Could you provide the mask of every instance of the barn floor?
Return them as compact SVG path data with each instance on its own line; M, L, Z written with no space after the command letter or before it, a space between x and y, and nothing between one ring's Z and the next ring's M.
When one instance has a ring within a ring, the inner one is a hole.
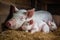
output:
M0 40L60 40L60 28L55 31L51 32L47 34L41 33L43 32L38 32L33 34L27 33L23 31L10 30L5 31L0 33Z

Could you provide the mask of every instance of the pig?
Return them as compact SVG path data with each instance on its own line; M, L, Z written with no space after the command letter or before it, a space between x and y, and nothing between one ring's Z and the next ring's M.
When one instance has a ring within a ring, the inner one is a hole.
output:
M35 11L35 9L30 9L32 10L29 10L26 12L27 16L26 20L27 22L24 23L22 27L22 29L26 31L27 33L30 29L31 33L34 33L42 30L44 33L49 33L51 29L52 30L58 29L57 28L57 27L54 21L50 12L42 10L38 11ZM30 26L29 24L28 20L29 21L32 20L33 20L33 22Z
M13 7L13 13L11 14L13 14L12 18L8 20L5 24L9 29L16 29L20 28L20 27L24 22L26 18L25 12L27 11L24 9L20 9L22 10L17 9L16 7L12 5Z
M39 25L37 22L33 22L32 24L29 22L24 22L24 23L21 28L23 29L21 30L24 30L26 32L31 32L32 35L33 33L41 31L41 32L48 33L50 32L50 28L49 27L45 22L42 21L41 20ZM31 19L31 21L32 21L32 20ZM33 21L34 21L34 20L33 19Z

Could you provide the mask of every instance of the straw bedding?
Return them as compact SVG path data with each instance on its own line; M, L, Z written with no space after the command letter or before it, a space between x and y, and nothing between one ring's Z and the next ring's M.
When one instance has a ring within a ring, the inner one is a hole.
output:
M51 32L47 34L41 33L43 32L38 32L33 34L29 33L27 33L24 31L11 30L7 30L3 32L0 33L0 40L60 40L60 28L55 31Z

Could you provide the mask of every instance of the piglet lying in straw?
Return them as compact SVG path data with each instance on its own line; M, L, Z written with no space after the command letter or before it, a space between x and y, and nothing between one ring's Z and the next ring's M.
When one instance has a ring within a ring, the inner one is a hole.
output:
M50 14L48 11L39 10L41 11L35 11L35 9L30 9L32 10L29 10L25 13L27 13L26 23L25 21L23 25L22 24L22 29L26 31L26 32L31 31L29 32L34 33L40 31L41 31L45 33L49 33L51 29L52 30L58 29L57 28L57 27L53 19L52 18L51 12Z
M49 33L50 30L49 27L45 22L41 21L40 22L42 23L38 24L35 22L34 21L31 25L29 22L25 22L22 26L22 30L26 30L24 31L34 33L37 32L42 31L46 33ZM32 20L31 19L31 21L32 21Z

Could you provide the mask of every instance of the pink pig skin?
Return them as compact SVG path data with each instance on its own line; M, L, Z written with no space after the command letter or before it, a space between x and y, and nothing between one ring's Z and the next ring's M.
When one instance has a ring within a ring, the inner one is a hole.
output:
M24 22L26 17L25 16L27 15L23 14L27 11L24 9L20 9L22 10L17 9L14 5L13 7L13 17L9 20L6 22L6 26L10 29L17 29L21 27L21 26Z
M31 32L32 35L33 33L41 31L45 33L49 33L50 29L49 27L45 22L41 21L40 20L40 24L36 24L38 23L33 20L33 24L31 24L27 22L23 24L22 29L23 30L25 30L27 32ZM30 22L31 22L31 21L30 20ZM26 26L26 24L27 24L27 25Z
M14 19L10 19L10 20L6 22L6 26L10 28L11 27L15 26L16 24L16 20Z
M49 33L52 28L53 30L58 28L57 27L54 21L52 21L53 19L51 13L50 13L47 11L42 10L38 11L35 11L35 13L33 8L32 10L28 10L27 13L28 14L27 17L26 21L34 20L33 21L35 22L32 24L30 26L28 22L27 21L24 25L23 23L23 27L22 25L24 31L25 30L27 33L30 29L32 34L33 33L43 30L42 31L45 33ZM49 24L50 22L51 24L51 25ZM54 26L51 26L52 24ZM30 15L29 16L29 14L30 14ZM33 15L33 16L32 17L32 15ZM26 26L26 24L27 24L27 25ZM44 25L44 26L43 27L43 25ZM24 28L25 28L26 29L24 29ZM31 31L31 29L32 29L32 30Z

